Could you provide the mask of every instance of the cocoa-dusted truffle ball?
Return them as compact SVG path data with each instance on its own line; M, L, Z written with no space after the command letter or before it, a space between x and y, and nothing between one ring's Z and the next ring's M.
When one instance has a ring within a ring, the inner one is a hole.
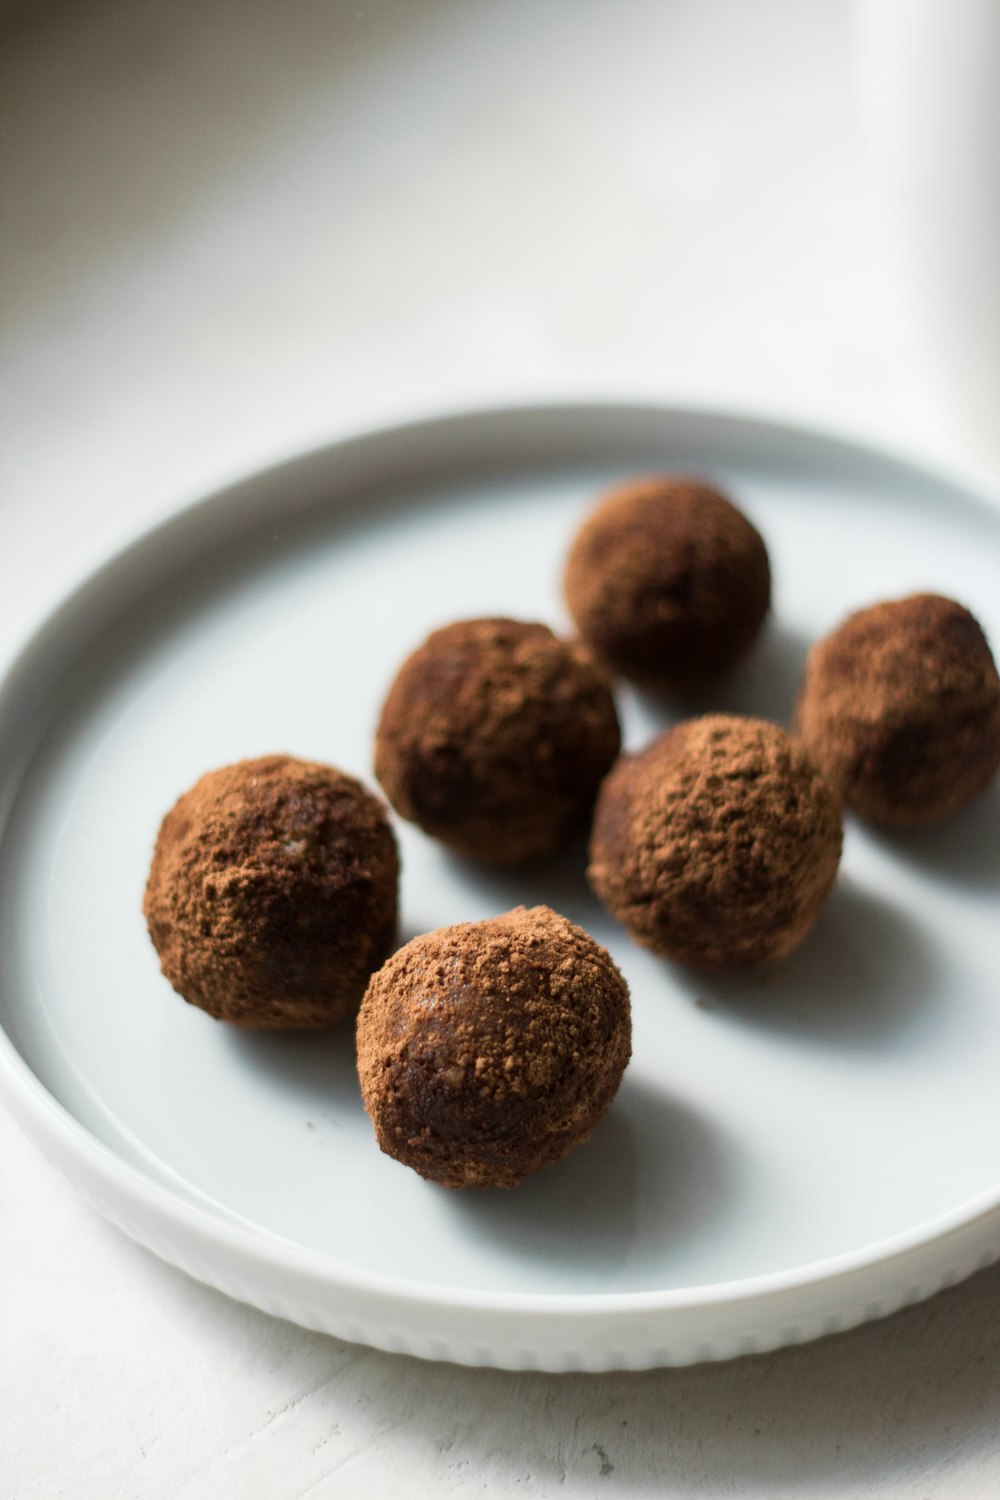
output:
M428 1179L450 1187L511 1186L586 1140L613 1098L630 1054L630 1010L627 986L607 953L579 928L545 906L516 909L495 919L449 927L418 937L397 952L371 980L357 1020L358 1065L363 1099L382 1150Z
M260 1030L317 1028L356 1012L369 977L389 953L395 937L398 865L395 842L383 805L354 779L331 767L277 755L242 762L204 775L165 816L157 839L143 907L164 975L186 1000L224 1021Z
M927 823L952 813L983 789L1000 766L1000 679L982 629L969 611L949 598L923 593L856 612L814 647L808 659L797 709L798 729L814 757L851 809L873 822L900 826Z
M633 480L609 492L585 521L572 544L564 579L566 600L582 637L611 669L651 689L672 694L693 690L725 673L752 645L769 610L771 574L764 540L739 509L714 488L695 479L667 476Z
M609 684L581 646L558 639L545 625L502 619L464 620L437 630L404 662L386 697L377 732L374 770L395 810L461 854L498 864L507 864L551 852L589 813L601 779L616 757L621 740Z
M599 898L641 944L669 957L707 969L726 970L758 966L784 957L800 942L815 919L837 871L843 839L838 802L806 751L778 726L756 719L714 715L686 722L658 737L643 753L622 759L604 782L596 807L589 878Z

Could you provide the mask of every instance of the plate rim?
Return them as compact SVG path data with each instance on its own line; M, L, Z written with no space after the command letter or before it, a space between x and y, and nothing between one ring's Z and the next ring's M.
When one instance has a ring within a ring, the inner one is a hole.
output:
M279 1247L286 1269L327 1280L333 1268L337 1287L353 1280L359 1289L382 1296L460 1308L574 1315L580 1312L653 1312L747 1303L773 1294L834 1281L898 1258L1000 1214L1000 1183L921 1223L857 1248L783 1270L727 1281L656 1290L582 1293L487 1291L407 1279L355 1265L255 1225L246 1228L172 1192L166 1184L148 1176L93 1135L39 1080L0 1026L0 1092L29 1136L39 1109L49 1114L46 1123L59 1132L64 1144L113 1185L180 1220L188 1230L203 1232L223 1250L240 1252L264 1266L273 1262L265 1247Z
M784 1269L726 1281L652 1290L578 1293L487 1290L414 1280L358 1266L255 1225L245 1227L175 1193L167 1184L150 1177L92 1134L43 1084L0 1024L0 1094L25 1132L93 1202L85 1182L74 1179L73 1167L114 1195L136 1201L159 1221L172 1223L211 1251L249 1263L262 1273L275 1269L342 1293L355 1291L392 1307L488 1314L522 1314L558 1323L622 1313L655 1315L746 1306L778 1295L828 1287L857 1274L887 1267L965 1231L986 1243L988 1230L996 1242L972 1264L945 1279L957 1279L1000 1255L1000 1182L947 1210L869 1244ZM634 419L696 420L790 442L831 447L902 467L920 478L959 490L1000 515L1000 498L983 479L881 442L828 427L715 404L570 397L557 400L449 408L341 431L321 442L297 445L262 462L246 461L208 477L172 485L127 520L102 529L48 588L13 634L0 659L0 711L14 675L31 664L32 655L64 610L72 610L109 570L165 532L223 506L240 488L314 461L336 464L351 449L369 443L499 423L591 417L610 422ZM1 779L18 786L22 769L17 765Z

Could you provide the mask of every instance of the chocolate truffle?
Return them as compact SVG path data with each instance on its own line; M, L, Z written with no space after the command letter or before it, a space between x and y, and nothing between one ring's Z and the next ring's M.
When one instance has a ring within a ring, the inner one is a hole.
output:
M872 822L901 826L928 823L954 812L985 787L1000 766L1000 679L982 629L966 608L946 597L925 593L877 605L854 614L813 648L808 658L796 714L799 731L819 765L852 809Z
M395 937L398 865L395 841L383 805L356 780L328 766L276 755L239 763L205 774L168 812L160 828L145 895L144 913L165 976L184 998L219 1019L262 1031L321 1027L356 1012L369 977L391 949Z
M575 536L563 579L568 606L582 637L610 669L654 691L682 695L724 674L751 647L769 610L771 574L764 540L739 509L712 486L692 478L665 476L633 480L606 494Z
M609 684L581 645L559 640L545 625L499 618L459 621L436 631L402 665L385 700L376 736L375 772L395 810L458 853L500 865L543 855L553 850L589 813L601 779L616 757L621 737Z
M591 845L590 881L600 899L642 945L682 962L718 971L760 966L784 957L802 940L817 915L839 867L842 833L838 801L804 748L777 726L758 719L713 715L685 722L661 735L641 754L623 758L606 779L598 799Z
M547 907L520 908L491 920L457 925L419 936L396 953L370 981L357 1024L358 1066L364 1103L383 1151L430 1180L450 1187L511 1186L586 1140L614 1097L630 1054L630 1007L627 987L610 956L582 930Z

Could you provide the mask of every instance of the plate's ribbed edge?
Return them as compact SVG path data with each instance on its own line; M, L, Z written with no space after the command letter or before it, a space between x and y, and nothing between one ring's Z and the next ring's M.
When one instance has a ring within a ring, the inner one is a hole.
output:
M777 1326L750 1326L723 1339L693 1341L669 1338L669 1315L649 1318L649 1342L597 1348L567 1341L542 1353L529 1348L436 1337L415 1338L392 1326L359 1321L307 1298L283 1297L260 1287L214 1259L193 1255L188 1244L164 1232L159 1225L135 1213L135 1204L123 1205L115 1193L99 1189L90 1176L71 1175L73 1184L97 1211L135 1242L196 1280L266 1314L345 1341L424 1360L524 1372L593 1374L687 1366L762 1354L850 1330L925 1300L1000 1260L1000 1220L995 1221L993 1242L933 1275L907 1284L882 1297L831 1307L813 1317ZM44 1157L65 1176L68 1168L57 1153L43 1148Z

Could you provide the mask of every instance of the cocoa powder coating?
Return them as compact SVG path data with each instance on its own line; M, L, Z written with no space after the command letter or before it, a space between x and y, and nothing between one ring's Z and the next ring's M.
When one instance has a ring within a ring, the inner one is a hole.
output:
M797 710L797 727L818 763L852 809L872 822L901 826L928 823L952 813L985 788L1000 766L1000 679L983 631L969 611L951 599L929 593L875 605L852 615L810 651Z
M582 637L610 669L654 690L674 694L691 690L724 674L753 645L770 605L770 567L763 539L744 514L716 489L696 479L664 476L634 480L609 492L586 519L572 545L564 576L565 599Z
M391 949L395 937L398 865L395 841L383 805L356 780L326 765L276 755L238 763L206 774L168 812L159 830L143 907L164 975L184 998L219 1019L262 1031L321 1027L356 1012L369 977Z
M618 753L621 735L607 679L582 646L560 640L544 625L500 618L459 621L436 631L402 664L382 708L376 739L375 772L395 810L459 853L496 864L508 864L549 853L589 814L600 781Z
M545 906L516 909L495 919L444 928L418 937L399 950L371 980L357 1020L357 1047L362 1096L382 1151L435 1182L451 1187L511 1186L586 1140L614 1097L630 1054L630 1008L627 986L608 954L578 927Z
M837 873L843 833L838 801L805 749L777 726L758 719L713 715L686 722L658 737L643 753L621 759L607 778L598 799L591 844L590 882L599 898L640 944L681 962L719 971L761 966L786 956L801 941L816 917Z

